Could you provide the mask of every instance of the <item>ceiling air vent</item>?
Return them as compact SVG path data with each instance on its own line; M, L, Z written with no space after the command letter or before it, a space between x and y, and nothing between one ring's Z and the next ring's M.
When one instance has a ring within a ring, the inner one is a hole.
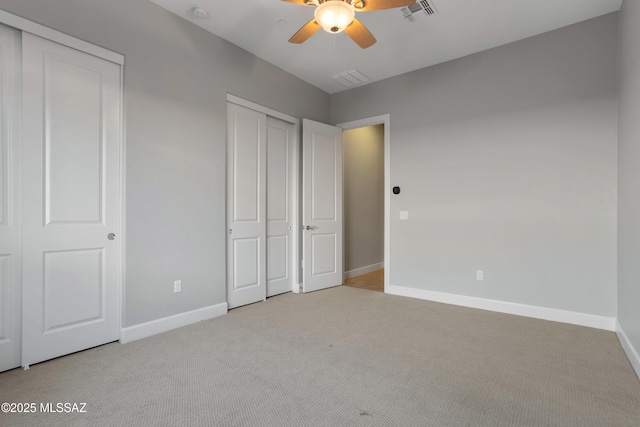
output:
M366 83L370 82L369 78L360 72L354 69L350 71L339 73L330 77L337 82L346 87L352 87Z
M404 18L411 22L416 22L416 19L420 17L431 16L438 14L438 12L435 7L431 0L421 0L407 7L404 7L400 10L403 14Z

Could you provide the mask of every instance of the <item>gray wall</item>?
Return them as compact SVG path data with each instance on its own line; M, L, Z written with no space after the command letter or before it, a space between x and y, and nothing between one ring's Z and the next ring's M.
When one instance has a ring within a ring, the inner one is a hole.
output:
M376 125L343 131L344 154L343 158L344 168L344 234L345 268L346 272L384 262L384 125Z
M640 25L640 2L633 0L625 0L620 13L619 74L619 153L618 250L618 320L620 324L636 352L640 352L640 139Z
M389 113L391 117L391 185L402 186L402 194L391 198L391 234L390 285L394 285L614 317L616 313L617 46L617 14L611 14L525 40L337 94L331 95L331 121L338 123ZM398 220L398 211L409 210L409 220ZM484 270L485 281L475 281L475 270Z
M617 14L613 14L474 55L330 96L145 0L0 0L0 8L125 55L125 96L127 144L127 243L124 327L225 301L224 266L224 205L225 97L228 92L292 115L336 123L391 113L391 185L402 185L403 193L392 198L391 249L391 284L610 316L616 315L616 56ZM640 250L640 225L633 215L640 206L633 183L639 179L633 163L638 137L638 30L631 24L638 19L638 4L626 0L623 10L622 55L620 214L620 241L620 322L638 349L640 341L638 314L631 306L638 298L639 271L632 259ZM172 292L172 280L183 279L183 292L176 297ZM410 220L398 221L399 210L409 210ZM485 270L485 282L474 281L477 269Z
M127 148L126 225L126 288L123 326L129 326L226 301L225 270L225 125L227 92L291 115L322 121L328 121L329 95L221 39L169 13L147 0L1 0L0 8L31 20L125 55L125 97ZM172 286L174 279L183 279L182 293L174 296Z

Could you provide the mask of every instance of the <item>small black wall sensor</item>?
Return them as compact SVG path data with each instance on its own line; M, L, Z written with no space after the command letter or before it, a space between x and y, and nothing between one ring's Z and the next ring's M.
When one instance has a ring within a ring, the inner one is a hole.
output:
M400 193L400 187L396 186L397 187L393 187L392 192L393 190L393 193L397 195L398 194Z

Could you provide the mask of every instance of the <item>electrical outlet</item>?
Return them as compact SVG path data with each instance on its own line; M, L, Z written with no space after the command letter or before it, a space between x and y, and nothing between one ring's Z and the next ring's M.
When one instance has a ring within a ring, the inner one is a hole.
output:
M479 270L476 273L476 280L479 281L483 281L483 271Z
M182 291L182 284L181 280L175 280L174 283L174 293L178 293Z

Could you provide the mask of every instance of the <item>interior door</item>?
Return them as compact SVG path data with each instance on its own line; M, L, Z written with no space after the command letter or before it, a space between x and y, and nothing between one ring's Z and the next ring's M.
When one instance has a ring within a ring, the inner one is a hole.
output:
M294 241L293 240L293 221L295 213L293 202L294 179L293 160L295 153L295 125L272 117L267 117L267 232L267 297L291 291L293 284L293 277L291 265Z
M18 111L16 99L18 83L16 79L19 67L19 32L0 24L0 372L20 366L21 342L20 330L21 314L20 277L20 218L18 208L18 154L16 116Z
M121 79L118 65L24 32L22 41L23 71L23 334L22 365L28 365L119 339L120 321L121 245L119 240L121 227L120 152Z
M303 246L303 292L309 292L343 284L343 241L342 180L342 129L333 126L304 119L303 124Z
M227 116L227 219L228 226L227 243L227 296L229 309L266 299L266 224L265 220L266 180L266 115L232 103L228 103Z

